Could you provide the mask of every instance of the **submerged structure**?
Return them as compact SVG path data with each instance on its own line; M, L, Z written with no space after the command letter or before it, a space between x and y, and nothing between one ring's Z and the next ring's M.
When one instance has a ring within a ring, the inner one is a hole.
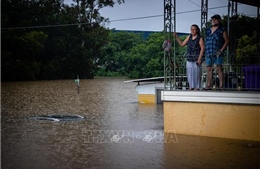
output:
M59 122L62 121L77 121L84 120L85 118L85 117L78 115L62 115L56 114L54 115L46 115L36 116L30 117L27 119L34 120L49 121Z

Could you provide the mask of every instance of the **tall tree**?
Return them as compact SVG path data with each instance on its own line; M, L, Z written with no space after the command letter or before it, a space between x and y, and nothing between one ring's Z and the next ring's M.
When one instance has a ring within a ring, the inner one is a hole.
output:
M106 75L112 72L118 72L114 74L126 75L127 69L126 71L128 64L127 59L129 56L128 54L133 47L144 42L143 35L138 33L138 34L131 32L113 32L113 30L110 34L110 38L109 43L102 48L102 52L96 63L98 68L99 68L97 73L102 76Z
M99 10L104 7L108 6L112 6L116 3L121 3L125 0L119 0L115 1L109 0L80 0L77 5L73 5L69 6L63 3L63 0L27 0L23 1L17 0L2 0L2 41L4 45L2 47L2 80L23 80L46 79L55 79L74 78L78 73L83 78L93 78L94 61L100 54L101 47L107 42L108 30L103 25L109 20L100 15Z
M258 51L257 50L258 46L260 46L260 42L258 36L259 38L260 34L255 31L254 31L252 36L245 35L238 39L238 43L236 51L236 55L235 64L238 65L246 65L251 64L255 65L256 64L260 64L260 60Z

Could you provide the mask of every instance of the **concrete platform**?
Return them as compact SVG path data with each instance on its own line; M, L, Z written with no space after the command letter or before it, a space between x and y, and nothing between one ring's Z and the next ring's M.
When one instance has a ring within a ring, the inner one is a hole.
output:
M222 92L208 91L204 92L200 91L162 91L161 98L163 100L164 116L164 132L171 132L173 131L178 134L184 134L201 136L205 136L225 138L245 140L260 141L260 93L250 92Z

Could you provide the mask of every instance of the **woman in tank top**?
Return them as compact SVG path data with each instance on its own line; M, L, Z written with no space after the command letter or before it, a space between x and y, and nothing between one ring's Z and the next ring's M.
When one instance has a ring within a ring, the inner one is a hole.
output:
M177 33L173 33L173 34L176 38L177 41L180 46L184 46L187 45L186 65L187 77L189 85L189 90L199 90L200 88L200 75L201 69L202 57L204 54L204 43L203 39L200 35L200 30L198 26L199 25L193 24L191 27L191 34L182 42L177 35Z

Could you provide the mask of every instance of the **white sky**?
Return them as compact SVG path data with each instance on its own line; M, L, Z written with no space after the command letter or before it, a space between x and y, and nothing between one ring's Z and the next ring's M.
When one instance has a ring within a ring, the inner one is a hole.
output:
M164 16L163 18L164 10L164 0L125 0L125 3L119 5L117 4L113 7L108 7L104 8L100 11L101 15L107 18L112 22L106 27L113 28L120 30L128 30L151 31L162 31L164 27ZM183 32L187 33L190 32L190 25L194 24L201 25L201 14L200 9L201 0L176 0L176 32ZM208 19L215 14L223 15L227 15L228 11L228 0L208 0L208 9L209 7L208 15ZM238 3L238 13L242 13L246 15L255 17L257 12L257 8L252 6L241 4ZM121 21L115 21L117 20L133 18L152 16L156 16L157 14L162 16L142 19L137 19ZM197 10L194 12L181 13L187 11L193 11ZM221 8L217 8L222 6L226 6ZM216 8L214 9L210 9L210 8ZM64 1L70 1L66 0Z

